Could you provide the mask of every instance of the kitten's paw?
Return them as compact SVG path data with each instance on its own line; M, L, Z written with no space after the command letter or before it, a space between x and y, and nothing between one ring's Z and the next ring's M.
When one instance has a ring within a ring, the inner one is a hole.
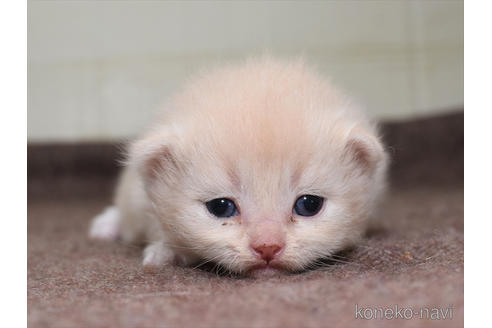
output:
M162 241L157 241L159 242L154 242L150 244L144 249L143 256L143 261L144 271L149 272L153 272L163 266L172 262L174 258L174 254L173 251L166 247Z
M93 239L106 240L113 241L117 239L120 235L120 215L119 211L115 206L111 206L106 208L102 213L93 218L90 226L89 233L89 237Z

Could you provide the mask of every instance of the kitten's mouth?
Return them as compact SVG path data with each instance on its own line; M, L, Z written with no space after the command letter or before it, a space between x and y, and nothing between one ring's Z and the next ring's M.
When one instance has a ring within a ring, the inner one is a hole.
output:
M256 278L257 277L269 277L279 275L281 275L285 273L285 269L281 266L275 263L271 263L267 264L265 263L262 263L254 265L252 267L248 269L248 275L249 275Z

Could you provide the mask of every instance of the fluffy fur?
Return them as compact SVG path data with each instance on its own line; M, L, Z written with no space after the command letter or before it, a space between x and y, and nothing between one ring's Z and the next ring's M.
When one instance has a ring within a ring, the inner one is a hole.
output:
M130 146L127 164L117 188L114 207L94 219L90 233L93 238L113 239L119 237L130 243L146 241L143 263L148 267L157 267L173 262L189 265L207 261L218 263L232 272L245 273L266 267L265 263L252 248L252 244L281 245L281 250L268 266L283 270L296 271L307 268L318 260L358 241L383 189L387 158L375 127L348 98L300 61L280 61L269 58L261 58L205 73L190 81L186 87L170 101L162 117L140 138ZM321 212L312 217L297 216L292 210L296 199L307 193L326 198ZM208 212L204 203L215 198L228 198L236 201L240 214L232 218L217 218Z

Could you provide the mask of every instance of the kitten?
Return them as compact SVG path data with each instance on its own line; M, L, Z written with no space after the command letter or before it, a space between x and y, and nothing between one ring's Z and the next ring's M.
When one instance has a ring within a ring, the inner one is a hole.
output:
M260 58L213 71L195 78L173 98L161 119L129 148L127 164L119 181L114 204L93 220L90 230L90 237L101 239L121 239L127 243L146 242L142 264L151 269L173 263L188 265L211 261L233 272L247 274L280 270L299 271L308 268L318 260L357 242L364 231L365 224L383 190L388 159L375 128L347 97L300 61L280 61L269 58Z

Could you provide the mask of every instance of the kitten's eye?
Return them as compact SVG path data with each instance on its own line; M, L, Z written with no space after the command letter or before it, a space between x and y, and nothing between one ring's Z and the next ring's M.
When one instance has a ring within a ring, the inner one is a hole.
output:
M232 200L225 198L219 198L206 202L206 206L209 212L215 216L221 218L237 216L238 215L238 211L236 206Z
M318 196L312 195L303 195L296 200L294 207L294 212L301 216L313 216L317 214L321 210L324 200L323 198Z

